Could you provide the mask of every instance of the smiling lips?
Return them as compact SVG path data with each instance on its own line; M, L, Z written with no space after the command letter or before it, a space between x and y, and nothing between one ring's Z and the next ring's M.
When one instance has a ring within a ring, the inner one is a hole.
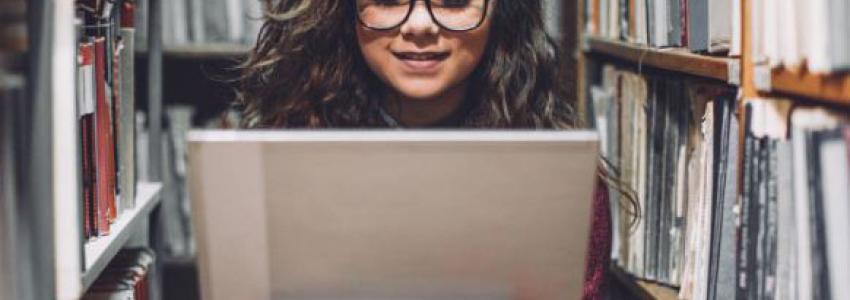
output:
M401 61L408 71L415 73L432 73L437 70L437 67L450 56L450 52L393 52L394 56Z

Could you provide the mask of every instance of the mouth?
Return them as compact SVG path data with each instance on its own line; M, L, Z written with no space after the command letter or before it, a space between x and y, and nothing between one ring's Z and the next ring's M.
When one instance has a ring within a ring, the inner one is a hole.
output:
M444 61L450 56L450 52L402 52L392 51L393 55L407 67L409 71L420 73L429 71L433 71Z

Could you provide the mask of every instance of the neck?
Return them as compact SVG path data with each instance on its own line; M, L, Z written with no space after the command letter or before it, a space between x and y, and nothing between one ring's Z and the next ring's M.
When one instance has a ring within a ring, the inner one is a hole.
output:
M460 108L465 100L467 89L466 84L462 84L452 88L445 93L429 99L416 99L405 96L395 92L390 98L388 112L405 127L427 127L436 125L455 114Z

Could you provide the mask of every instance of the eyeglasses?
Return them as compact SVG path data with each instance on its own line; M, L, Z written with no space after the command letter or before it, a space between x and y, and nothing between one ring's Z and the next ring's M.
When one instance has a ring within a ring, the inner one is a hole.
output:
M423 0L432 19L438 26L449 31L469 31L480 27L486 18L489 0ZM393 30L407 22L415 8L417 0L356 0L357 8L357 18L362 25L372 30Z

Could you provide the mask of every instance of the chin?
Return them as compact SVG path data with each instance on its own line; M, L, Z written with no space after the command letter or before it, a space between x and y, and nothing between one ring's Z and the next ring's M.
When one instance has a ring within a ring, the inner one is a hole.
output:
M399 86L399 84L393 87L405 97L412 100L426 101L435 100L439 98L447 92L447 88L443 87L442 85L438 85L422 83L408 82L407 84Z

